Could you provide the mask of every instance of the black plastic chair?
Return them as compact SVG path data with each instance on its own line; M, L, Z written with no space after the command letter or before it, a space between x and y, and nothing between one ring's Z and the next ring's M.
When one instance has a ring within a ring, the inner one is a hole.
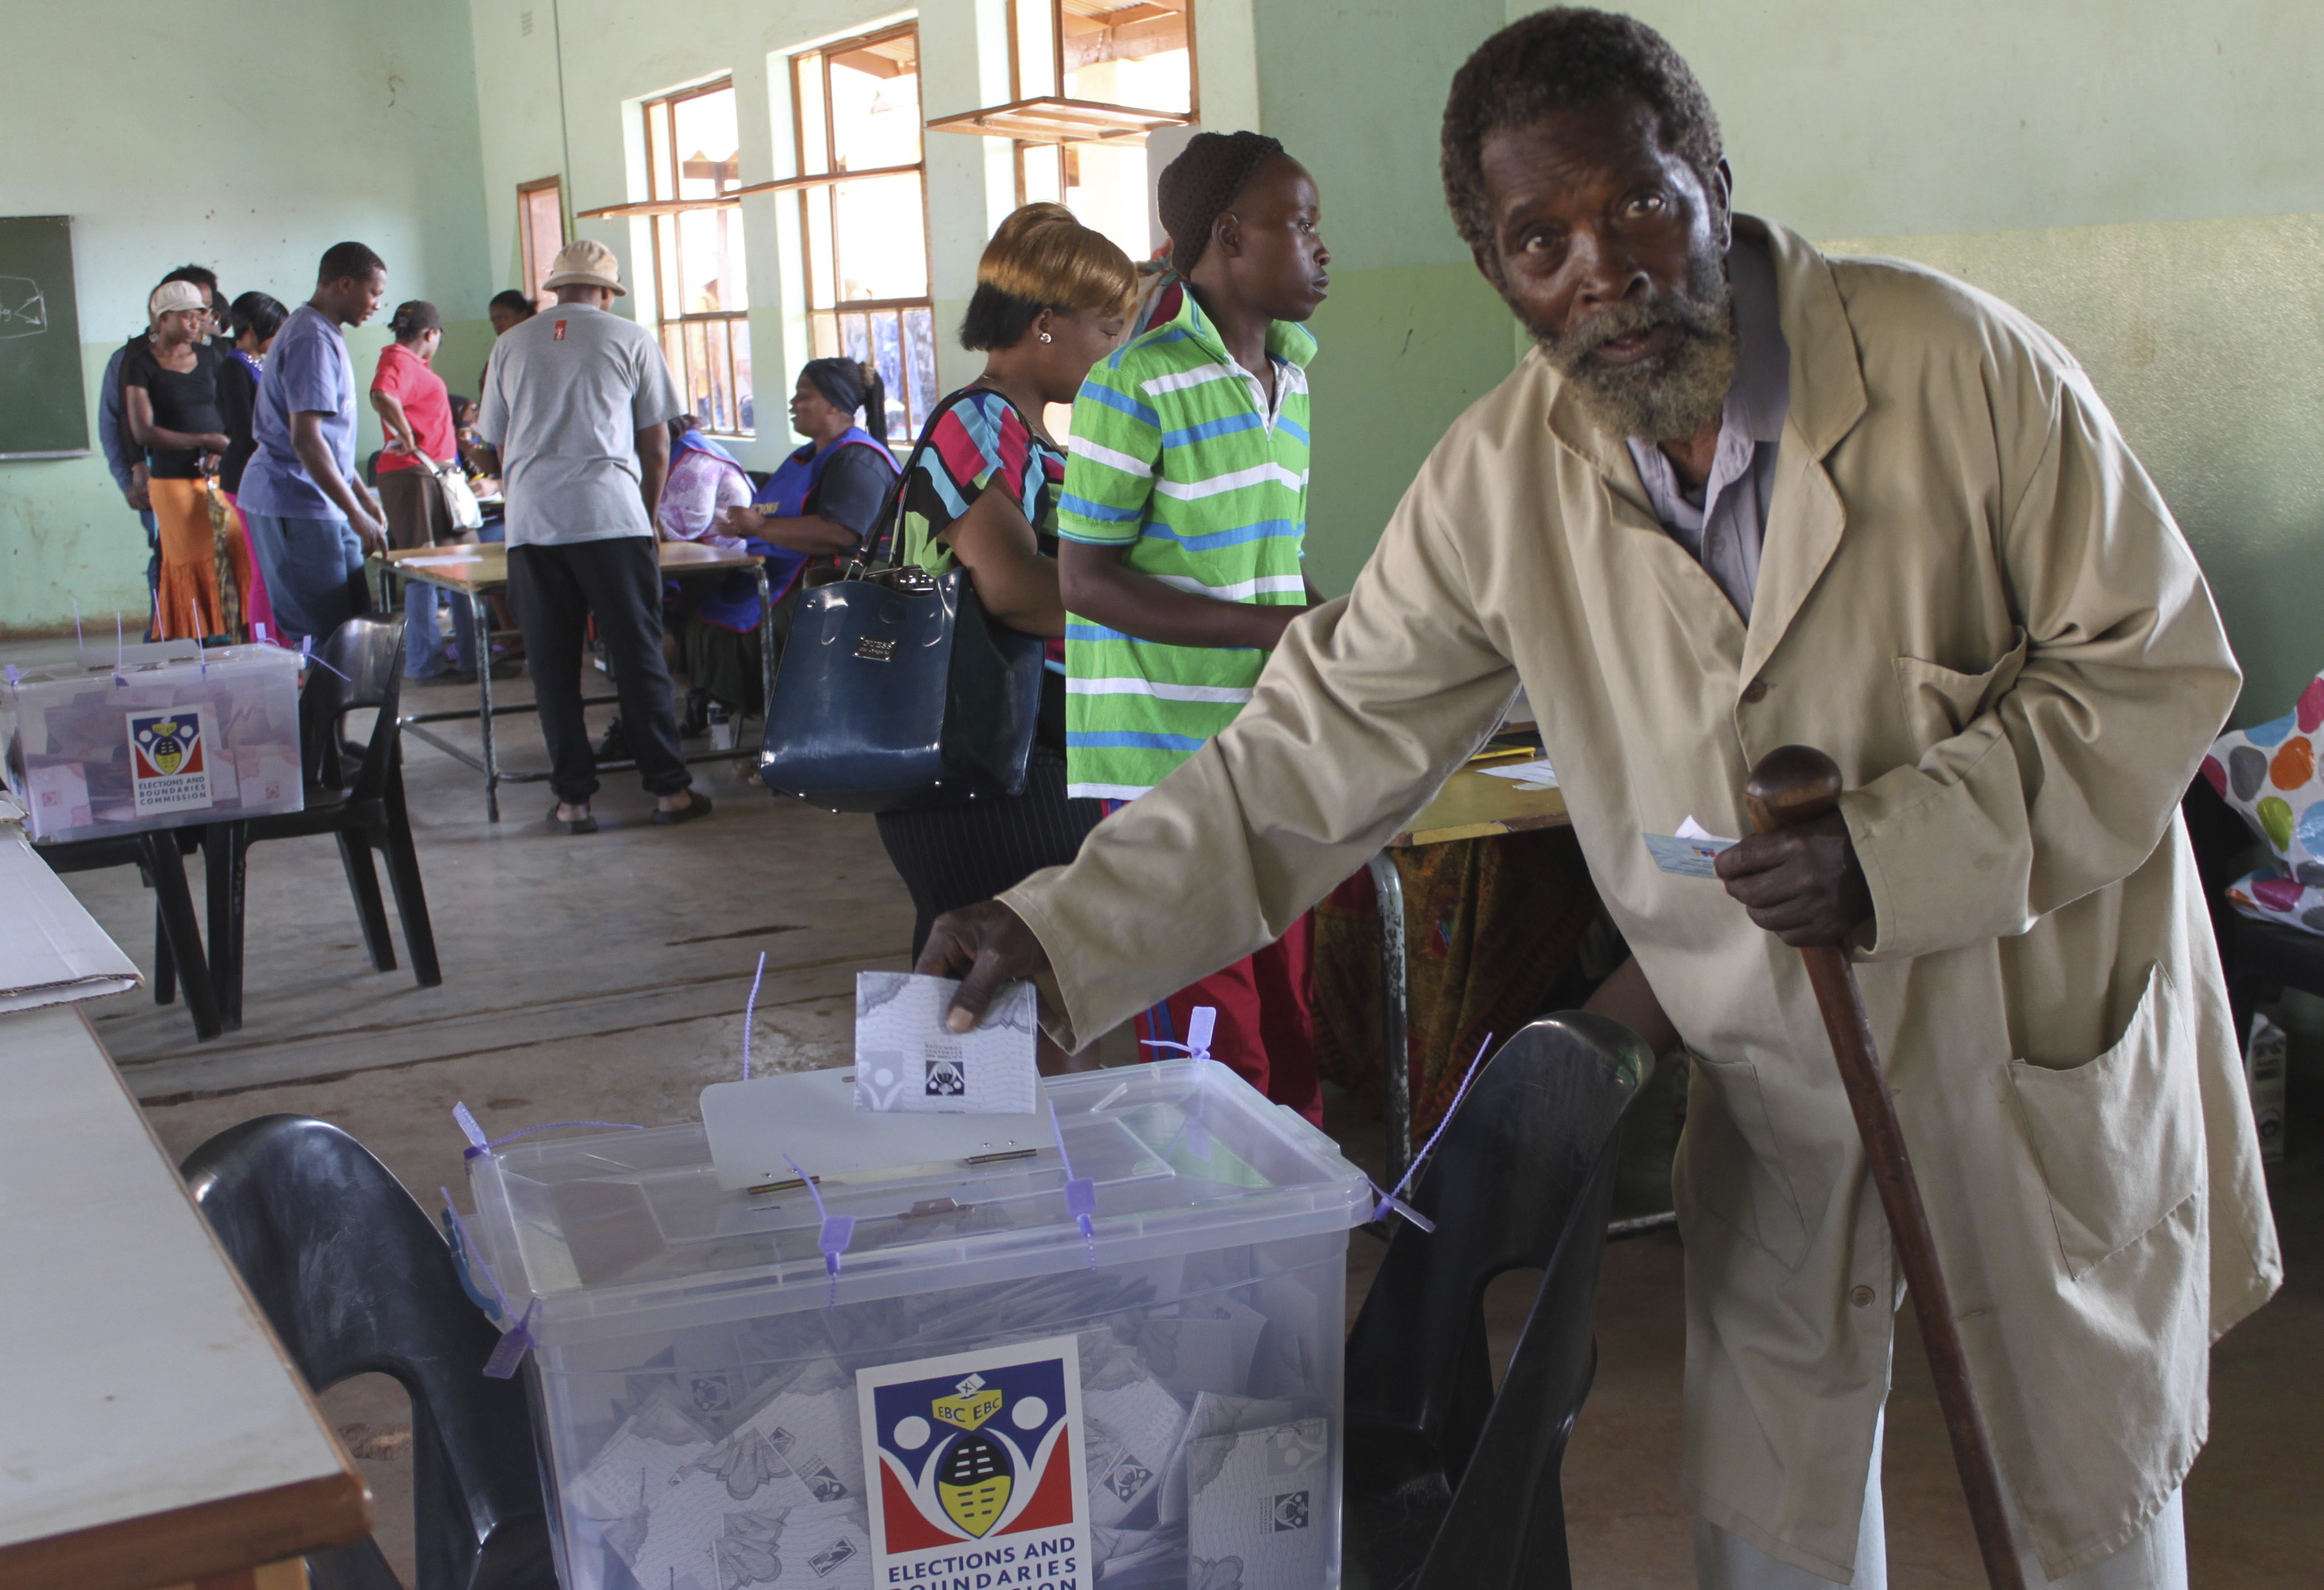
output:
M1346 1346L1346 1555L1375 1590L1563 1590L1571 1585L1561 1483L1562 1458L1597 1364L1591 1321L1625 1116L1653 1069L1653 1058L1630 1031L1603 1017L1568 1012L1522 1029L1489 1061L1444 1132L1410 1201L1438 1225L1433 1235L1396 1218L1384 1262ZM1545 1275L1497 1396L1493 1389L1481 1303L1488 1282L1508 1270L1539 1267Z
M134 864L155 894L156 947L153 994L157 1006L171 1003L182 983L186 1006L199 1042L216 1039L227 1024L213 970L206 956L185 874L182 857L199 831L188 828L176 828L41 846L37 852L58 874Z
M418 1576L415 1590L555 1590L556 1581L527 1400L517 1381L485 1379L481 1371L500 1336L466 1297L450 1252L427 1215L371 1152L340 1129L321 1120L280 1114L245 1122L212 1138L187 1159L181 1170L213 1230L309 1386L318 1392L355 1375L378 1372L396 1378L410 1398ZM308 1558L316 1590L392 1590L398 1581L372 1539Z
M205 831L212 978L225 1021L237 1027L241 1020L248 851L257 842L327 833L336 836L365 946L376 971L392 971L398 966L378 883L374 852L383 855L418 986L437 986L442 979L408 812L401 769L399 707L402 675L401 620L359 617L344 623L320 647L300 698L300 727L305 787L305 809L213 825ZM341 739L346 715L365 707L378 710L369 740L357 755Z

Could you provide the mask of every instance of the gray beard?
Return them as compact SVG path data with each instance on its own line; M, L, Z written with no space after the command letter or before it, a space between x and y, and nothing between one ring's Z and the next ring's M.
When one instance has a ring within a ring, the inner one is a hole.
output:
M1618 435L1653 441L1685 440L1719 421L1734 378L1738 356L1729 290L1720 262L1711 259L1697 269L1681 292L1652 307L1623 302L1602 311L1570 333L1525 322L1552 364L1565 377L1592 418ZM1681 336L1674 347L1638 364L1615 367L1593 356L1594 350L1612 339L1667 323Z

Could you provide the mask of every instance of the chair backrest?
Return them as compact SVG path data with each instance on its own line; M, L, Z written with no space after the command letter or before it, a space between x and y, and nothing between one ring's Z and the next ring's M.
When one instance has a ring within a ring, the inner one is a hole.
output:
M302 1375L316 1392L358 1373L383 1373L399 1380L411 1400L419 1590L484 1590L521 1585L553 1590L555 1579L530 1414L518 1382L484 1379L481 1372L499 1336L466 1297L449 1250L427 1215L374 1156L342 1130L321 1120L275 1114L231 1127L196 1150L181 1169L196 1200Z
M309 782L322 788L350 789L356 799L375 798L383 793L400 744L400 696L402 676L402 618L356 617L347 620L315 649L319 666L311 668L300 700L301 740ZM362 763L350 778L341 768L340 729L346 713L374 707L378 713Z
M1595 1366L1591 1319L1624 1116L1652 1069L1653 1057L1629 1030L1600 1016L1571 1012L1532 1022L1491 1058L1446 1129L1410 1201L1437 1225L1433 1234L1396 1219L1382 1265L1346 1347L1348 1548L1379 1590L1405 1585L1481 1590L1568 1584L1559 1464ZM1539 1267L1544 1278L1498 1397L1492 1388L1481 1305L1488 1282L1505 1271Z

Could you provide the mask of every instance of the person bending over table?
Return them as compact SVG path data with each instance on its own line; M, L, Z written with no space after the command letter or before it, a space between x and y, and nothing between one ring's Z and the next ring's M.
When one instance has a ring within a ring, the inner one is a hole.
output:
M1793 231L1734 212L1717 118L1696 78L1659 34L1627 16L1556 8L1488 41L1455 77L1441 142L1448 204L1477 263L1538 345L1438 443L1348 596L1293 621L1242 713L1157 788L1100 826L1074 864L937 922L918 969L966 978L952 1021L964 1026L1006 978L1038 977L1052 1032L1067 1048L1277 933L1370 855L1469 754L1524 684L1594 879L1633 956L1591 1002L1665 1051L1683 1040L1696 1058L1674 1180L1686 1263L1685 1497L1705 1587L1885 1585L1879 1452L1902 1280L1798 944L1853 952L2034 1585L2173 1590L2187 1584L2181 1486L2205 1438L2209 1345L2279 1287L2282 1269L2205 900L2177 804L2238 692L2239 674L2195 558L2083 372L2057 340L2001 301L1917 265L1826 256ZM1693 818L1712 832L1747 836L1746 779L1767 752L1796 742L1831 754L1848 787L1835 813L1725 850L1714 881L1660 872L1645 841Z
M652 516L669 463L667 422L684 407L653 334L608 309L624 292L611 249L585 238L561 250L545 285L558 294L555 307L503 334L490 356L477 429L505 485L510 594L524 636L557 800L547 818L570 835L598 830L589 803L599 784L584 716L581 679L588 620L596 619L644 787L656 798L652 822L667 827L708 815L712 803L693 783L680 750L669 671L661 652L661 577Z

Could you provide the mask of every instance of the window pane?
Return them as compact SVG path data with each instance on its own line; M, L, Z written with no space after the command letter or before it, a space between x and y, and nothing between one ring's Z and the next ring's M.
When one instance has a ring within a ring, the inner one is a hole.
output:
M819 174L830 170L826 136L822 53L814 52L794 58L794 82L799 135L798 171L799 175Z
M525 250L528 276L526 290L542 308L549 296L540 285L564 241L560 187L553 183L523 192Z
M666 363L684 401L687 402L689 412L694 412L690 394L691 390L687 378L681 324L669 321L661 328L661 346Z
M935 333L932 312L929 309L916 309L904 311L903 318L910 436L915 439L937 400Z
M899 315L892 310L874 314L869 318L873 366L878 370L889 397L887 421L890 439L910 439L907 380L905 374Z
M729 343L733 390L739 420L738 431L744 435L755 435L755 403L751 356L750 328L747 319L738 319L728 322Z
M1039 202L1066 202L1062 175L1063 150L1060 145L1019 143L1019 205Z
M739 415L733 401L733 379L728 334L732 322L715 321L706 324L705 332L709 357L708 377L712 393L713 414L712 429L724 433L734 433L739 426Z
M831 189L818 188L803 190L802 202L807 255L809 307L825 309L836 301L836 279L834 249Z
M811 357L833 356L842 351L836 317L827 312L810 315Z
M1017 24L1017 43L1018 91L1020 97L1031 98L1057 93L1054 49L1054 14L1058 0L1016 0L1014 10Z
M871 349L868 317L861 313L841 315L838 319L842 349L845 356L862 363L869 361Z
M921 160L921 122L916 29L830 56L829 76L834 136L841 170L862 170L915 163Z
M687 199L716 197L740 185L738 128L735 95L730 87L681 100L673 107L674 147L678 164L678 198Z
M1148 256L1153 249L1152 226L1149 219L1147 152L1142 146L1086 143L1074 146L1067 162L1065 202L1083 224L1108 236L1135 261Z
M687 399L689 411L715 429L716 413L709 376L709 364L705 323L696 321L685 323L682 329L686 365L682 390Z
M667 101L655 101L647 106L645 111L648 153L649 198L658 199L675 197L669 143L669 106Z
M843 300L921 298L929 291L920 176L913 174L835 185L840 297Z
M679 228L678 217L655 217L651 222L656 251L657 272L656 287L658 311L665 319L685 313L678 249Z
M1065 97L1181 113L1191 109L1191 71L1185 0L1067 0L1064 8Z
M671 218L669 225L679 238L678 266L675 281L665 275L663 288L673 299L663 306L664 314L691 314L747 309L747 287L743 273L742 222L739 209L689 210Z

